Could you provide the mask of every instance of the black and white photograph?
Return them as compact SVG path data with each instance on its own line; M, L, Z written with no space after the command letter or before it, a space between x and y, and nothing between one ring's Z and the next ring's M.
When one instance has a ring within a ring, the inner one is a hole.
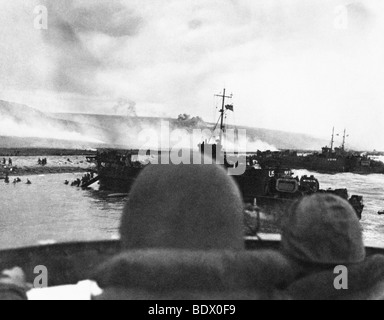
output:
M251 301L280 300L384 300L384 1L377 0L0 0L0 300L117 300L140 301L131 305L141 317L192 318L206 316L241 318L256 306Z

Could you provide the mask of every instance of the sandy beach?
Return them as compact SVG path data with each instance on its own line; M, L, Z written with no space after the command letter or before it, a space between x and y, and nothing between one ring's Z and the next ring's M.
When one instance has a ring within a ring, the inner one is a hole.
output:
M4 177L7 173L11 176L39 175L44 174L72 173L92 171L96 169L95 165L86 161L86 156L82 156L77 156L31 156L11 157L12 161L12 166L9 165L9 158L6 158L6 165L3 164L3 158L0 158L1 165L0 172L0 176ZM39 159L47 158L47 165L43 166L38 164L38 158Z

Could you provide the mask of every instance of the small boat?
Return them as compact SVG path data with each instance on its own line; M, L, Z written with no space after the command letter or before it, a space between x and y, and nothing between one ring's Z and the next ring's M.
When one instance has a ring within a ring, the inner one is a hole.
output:
M384 215L384 210L380 211L379 210L378 215Z

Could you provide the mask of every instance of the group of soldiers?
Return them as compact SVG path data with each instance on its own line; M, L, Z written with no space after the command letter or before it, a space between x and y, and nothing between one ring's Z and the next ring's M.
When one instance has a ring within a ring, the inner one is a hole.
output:
M22 180L18 177L19 178L15 178L13 182L14 185L15 183L15 185L22 182ZM7 174L4 180L5 180L5 183L9 184L10 182L9 175ZM32 183L28 178L26 184L29 185L33 184Z
M39 157L38 161L38 165L44 166L47 165L47 158L41 159Z
M71 185L71 186L80 187L86 184L91 181L94 177L94 173L86 173L82 178L82 179L79 178L72 182ZM69 181L67 179L65 182L66 185L69 185Z
M10 166L10 168L13 164L13 162L11 158L9 158L8 161L8 166ZM5 158L3 158L2 162L3 166L6 166L7 164L7 159Z

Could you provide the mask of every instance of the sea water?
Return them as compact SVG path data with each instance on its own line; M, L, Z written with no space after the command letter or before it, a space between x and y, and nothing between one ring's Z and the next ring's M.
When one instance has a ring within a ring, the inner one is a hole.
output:
M122 210L127 198L110 198L109 195L114 192L101 192L96 189L84 190L64 184L65 180L72 181L83 176L79 174L58 174L21 177L23 182L16 184L7 184L0 179L0 249L29 246L47 243L81 241L118 239L118 229ZM309 175L313 174L318 178L323 189L332 188L348 188L350 195L356 194L364 196L365 208L362 221L365 239L377 246L384 247L384 216L378 216L378 211L384 210L384 175L358 175L349 173L332 175L313 173L303 170L296 170L295 175ZM26 185L27 178L31 180L32 185Z

